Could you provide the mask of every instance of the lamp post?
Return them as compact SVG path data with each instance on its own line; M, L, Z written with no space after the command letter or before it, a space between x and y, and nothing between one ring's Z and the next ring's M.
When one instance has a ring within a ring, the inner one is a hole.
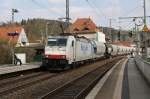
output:
M45 45L47 45L48 33L48 25L51 23L48 22L46 23L45 34L46 32L45 37Z
M11 37L9 41L9 46L11 41L15 36L18 36L20 34L16 32L11 32L7 34L10 38ZM12 58L12 64L14 64L14 47L13 43L11 48Z
M147 51L147 40L148 36L147 38L148 34L147 36L148 32L146 32L145 39L145 58L146 60L148 55L146 54L148 54ZM143 6L144 10L144 21L143 19L144 23L144 26L146 26L146 1L144 0L143 4L144 3L143 5L145 6Z
M14 22L14 17L15 13L16 13L20 12L18 10L13 8L11 12L12 12L12 26ZM17 34L16 32L12 33L14 32L10 33L7 33L9 34L7 35L12 37L9 41L9 46L11 41ZM11 49L12 57L12 64L14 64L14 55L15 55L14 51L14 47L13 44Z
M139 27L143 25L143 22L140 20L142 19L138 20L139 18L134 18L133 21L135 25L135 35L136 33L135 37L136 49L136 54L139 55L140 53L140 49L141 41L140 38L141 40L140 36Z
M112 21L116 21L116 19L109 19L109 25L110 31L109 36L111 41L113 41L112 34Z
M14 14L20 12L16 9L12 9L12 23L14 23Z
M69 26L69 18L70 20L69 16L70 18L69 13L69 9L70 11L69 6L69 0L66 0L66 23L68 28Z

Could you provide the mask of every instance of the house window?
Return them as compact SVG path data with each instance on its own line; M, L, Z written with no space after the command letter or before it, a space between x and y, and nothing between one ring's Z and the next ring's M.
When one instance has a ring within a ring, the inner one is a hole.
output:
M24 46L27 42L27 39L25 35L22 35L21 40L21 42Z
M82 29L84 30L88 30L90 29L86 27L84 28Z
M79 31L79 29L77 28L75 28L74 31Z

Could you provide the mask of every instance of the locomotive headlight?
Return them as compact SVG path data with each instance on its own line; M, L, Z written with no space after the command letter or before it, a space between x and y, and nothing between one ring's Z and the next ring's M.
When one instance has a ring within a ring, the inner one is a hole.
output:
M66 56L64 55L61 57L64 59L66 59Z
M59 50L62 51L66 51L66 48L64 47L60 47Z
M46 55L46 58L48 58L48 55Z

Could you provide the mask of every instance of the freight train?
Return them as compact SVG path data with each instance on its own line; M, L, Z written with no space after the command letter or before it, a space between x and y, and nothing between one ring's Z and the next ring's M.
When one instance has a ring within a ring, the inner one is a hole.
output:
M105 43L96 41L97 40L92 40L88 39L85 37L67 36L49 36L45 47L44 56L42 63L41 68L48 69L56 68L60 69L64 69L68 67L70 68L71 67L76 66L76 64L81 64L85 63L90 62L103 57L108 58L112 56L128 54L132 52L133 51L133 47L121 46L118 45Z

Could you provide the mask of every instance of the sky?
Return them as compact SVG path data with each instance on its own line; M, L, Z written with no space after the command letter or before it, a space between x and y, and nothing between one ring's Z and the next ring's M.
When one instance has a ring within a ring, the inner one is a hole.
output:
M143 16L143 0L69 0L70 4L70 12L71 22L73 22L78 18L89 18L89 17L95 22L97 26L104 26L108 27L109 25L109 20L112 19L112 27L117 28L121 27L123 29L132 29L133 27L133 23L132 19L125 19L119 20L118 17L126 17L139 16ZM6 22L11 21L11 9L14 8L19 10L19 13L16 13L15 16L15 21L21 21L22 19L35 18L55 19L56 20L59 18L65 17L65 1L67 0L0 0L0 13L1 11L0 18L0 22ZM150 0L146 0L146 5L147 15L150 16ZM147 22L149 29L150 27L150 18L147 18ZM136 20L137 24L142 24L141 19L138 19Z

